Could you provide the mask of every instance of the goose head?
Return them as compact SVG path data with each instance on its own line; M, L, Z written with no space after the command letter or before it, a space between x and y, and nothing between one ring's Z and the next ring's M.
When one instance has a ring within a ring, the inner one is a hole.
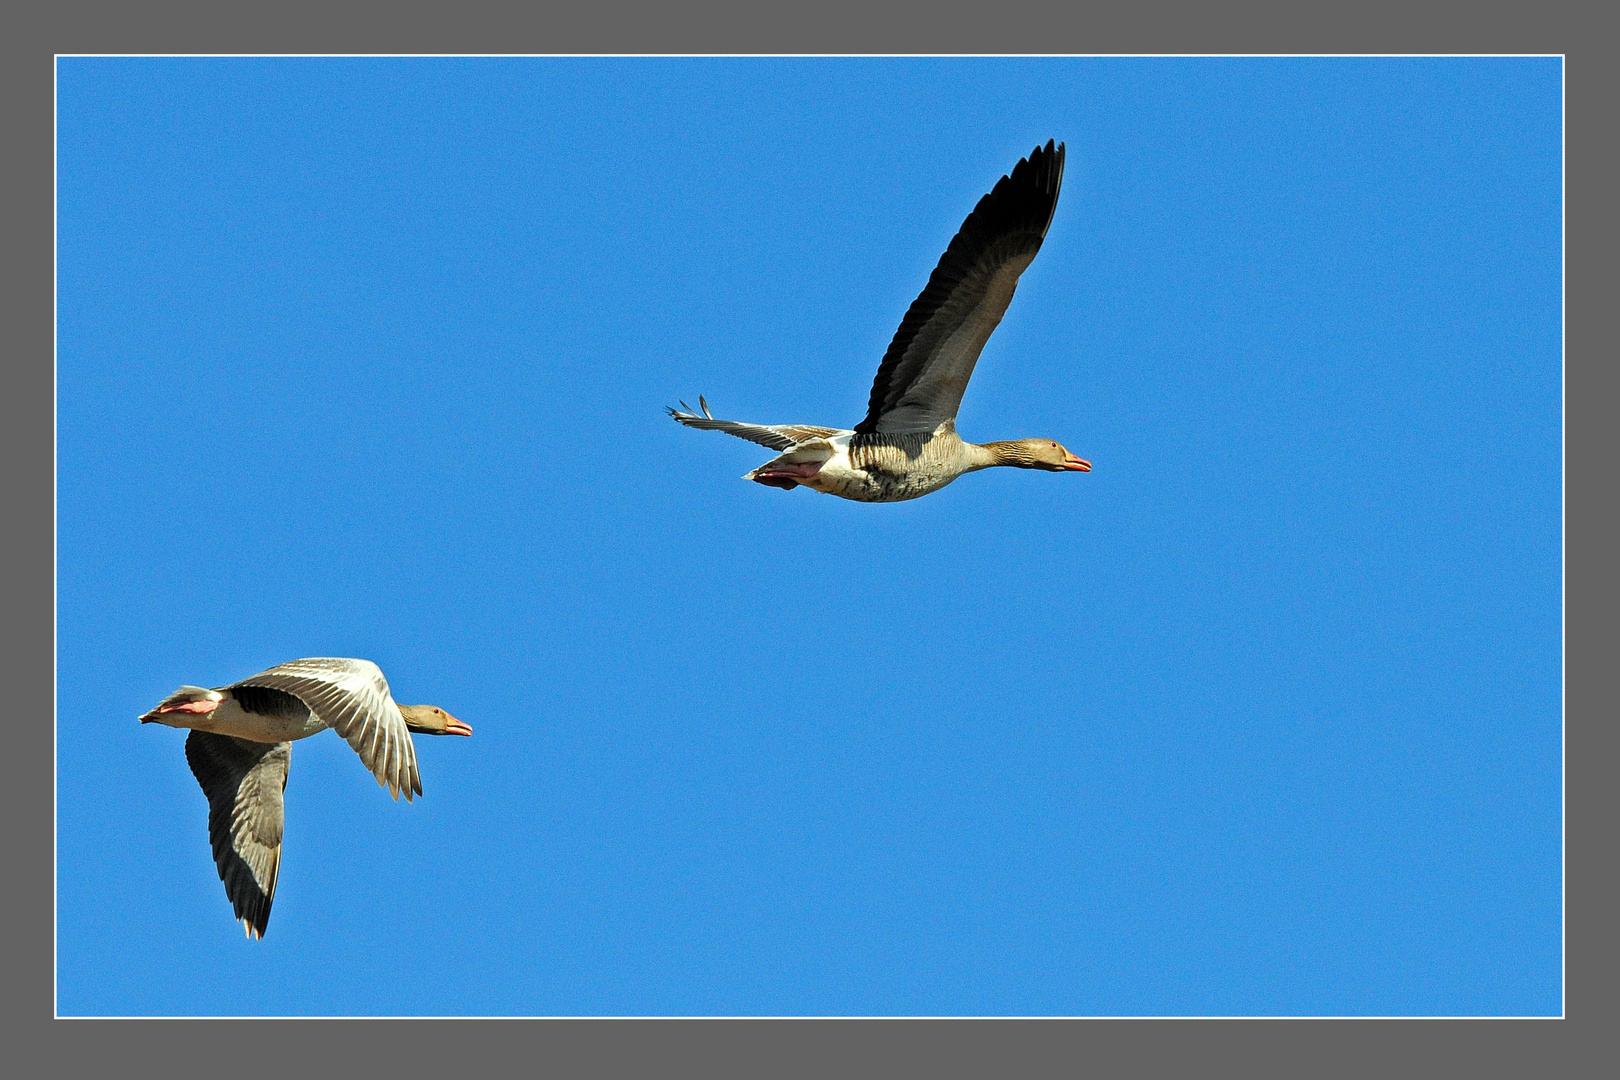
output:
M992 453L998 465L1053 471L1091 471L1090 463L1070 453L1062 445L1051 439L1031 438L985 444Z
M400 705L400 710L410 731L422 734L472 736L472 730L470 726L437 706L427 705Z

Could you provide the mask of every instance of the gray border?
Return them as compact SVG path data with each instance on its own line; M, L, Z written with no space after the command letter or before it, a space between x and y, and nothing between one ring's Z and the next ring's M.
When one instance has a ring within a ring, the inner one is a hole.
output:
M208 3L62 4L11 15L3 76L15 119L11 199L7 304L23 392L11 395L5 429L12 468L16 551L6 632L18 718L54 716L53 687L37 673L54 669L54 594L44 568L54 565L54 454L52 282L54 53L336 52L1020 52L1500 52L1566 53L1567 120L1586 143L1569 140L1567 202L1585 211L1567 249L1567 310L1592 312L1600 300L1600 259L1613 226L1591 218L1613 185L1599 155L1608 146L1604 56L1578 47L1600 38L1600 24L1578 4L1539 4L1510 13L1411 2L1311 12L1292 4L1144 5L1105 13L1012 1L946 18L938 6L850 5L857 18L837 18L821 4L766 18L754 4L660 5L518 10L467 2L427 12L297 1L230 12ZM680 1065L792 1075L929 1069L960 1074L1121 1066L1137 1072L1229 1061L1250 1071L1358 1075L1368 1070L1542 1073L1575 1063L1576 1044L1596 1041L1592 1007L1613 952L1597 913L1615 909L1606 876L1578 864L1567 874L1566 924L1581 932L1567 958L1566 1021L858 1021L268 1021L291 1030L266 1070L297 1068L301 1060L438 1070L513 1061L599 1070ZM1601 517L1602 448L1599 410L1614 397L1593 380L1613 380L1612 367L1581 360L1611 354L1613 345L1568 319L1566 381L1578 387L1566 415L1566 488L1596 495L1567 512L1566 564L1584 572L1566 612L1566 726L1579 753L1567 756L1567 836L1598 854L1586 866L1607 864L1611 842L1601 829L1613 800L1595 773L1613 755L1613 724L1567 724L1567 717L1601 719L1598 622L1615 591L1606 579L1586 582L1616 539ZM54 849L44 805L54 805L53 779L37 763L55 758L46 724L14 724L3 777L8 821L33 823L13 847L8 903L15 904L6 990L15 1048L43 1050L59 1063L119 1065L130 1060L176 1060L162 1022L108 1021L69 1032L70 1020L51 1024ZM250 1021L182 1022L189 1060L236 1060ZM387 1032L351 1030L355 1023L387 1024Z

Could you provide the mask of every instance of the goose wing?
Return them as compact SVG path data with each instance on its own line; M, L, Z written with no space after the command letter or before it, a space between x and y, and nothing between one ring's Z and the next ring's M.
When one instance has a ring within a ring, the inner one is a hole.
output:
M208 799L210 839L217 870L235 914L250 937L262 937L266 929L278 876L284 820L283 794L289 771L290 743L260 743L194 729L189 732L185 746L186 760Z
M1054 213L1063 175L1065 146L1050 141L1017 163L974 208L946 249L923 291L909 308L880 365L871 392L868 415L854 430L860 434L929 434L955 416L979 355L1008 307L1019 278L1039 250Z
M404 717L393 700L386 680L379 668L371 661L343 658L307 658L282 664L231 685L268 688L298 696L316 717L338 733L354 748L380 785L386 786L397 800L402 791L408 801L422 791L414 748Z
M710 415L705 401L700 396L702 415L673 408L666 409L670 416L682 424L696 429L717 430L742 438L778 451L785 451L811 439L826 438L845 433L839 429L810 425L762 425L715 419Z

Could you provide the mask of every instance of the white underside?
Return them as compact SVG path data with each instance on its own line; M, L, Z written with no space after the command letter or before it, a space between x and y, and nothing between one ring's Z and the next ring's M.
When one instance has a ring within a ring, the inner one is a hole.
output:
M302 739L326 730L328 726L308 711L302 720L289 717L266 715L244 711L232 697L219 693L220 705L206 714L174 712L156 716L157 721L168 726L195 729L263 743L277 743Z
M808 475L792 477L797 483L816 491L857 501L878 502L903 501L923 496L944 487L974 467L964 460L919 458L900 474L855 468L850 460L849 445L853 432L844 432L832 437L804 442L743 477L754 480L756 472L778 465L820 465L819 469Z

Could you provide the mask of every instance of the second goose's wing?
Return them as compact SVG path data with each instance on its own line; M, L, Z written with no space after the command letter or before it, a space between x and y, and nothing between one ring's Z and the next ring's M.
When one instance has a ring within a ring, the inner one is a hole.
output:
M396 799L403 792L408 802L422 791L414 748L405 719L392 698L386 679L374 662L345 658L311 658L282 663L232 686L266 687L296 695L318 718L348 742L380 784L385 785Z
M867 416L854 430L860 434L929 434L956 415L979 354L1008 307L1019 277L1038 252L1055 210L1064 168L1064 147L1048 142L1020 162L981 199L944 252L925 288L909 308L880 365L872 388Z
M250 937L264 936L278 877L284 822L283 794L289 771L290 743L260 743L193 729L184 744L187 762L209 801L209 835L217 870L236 915Z

